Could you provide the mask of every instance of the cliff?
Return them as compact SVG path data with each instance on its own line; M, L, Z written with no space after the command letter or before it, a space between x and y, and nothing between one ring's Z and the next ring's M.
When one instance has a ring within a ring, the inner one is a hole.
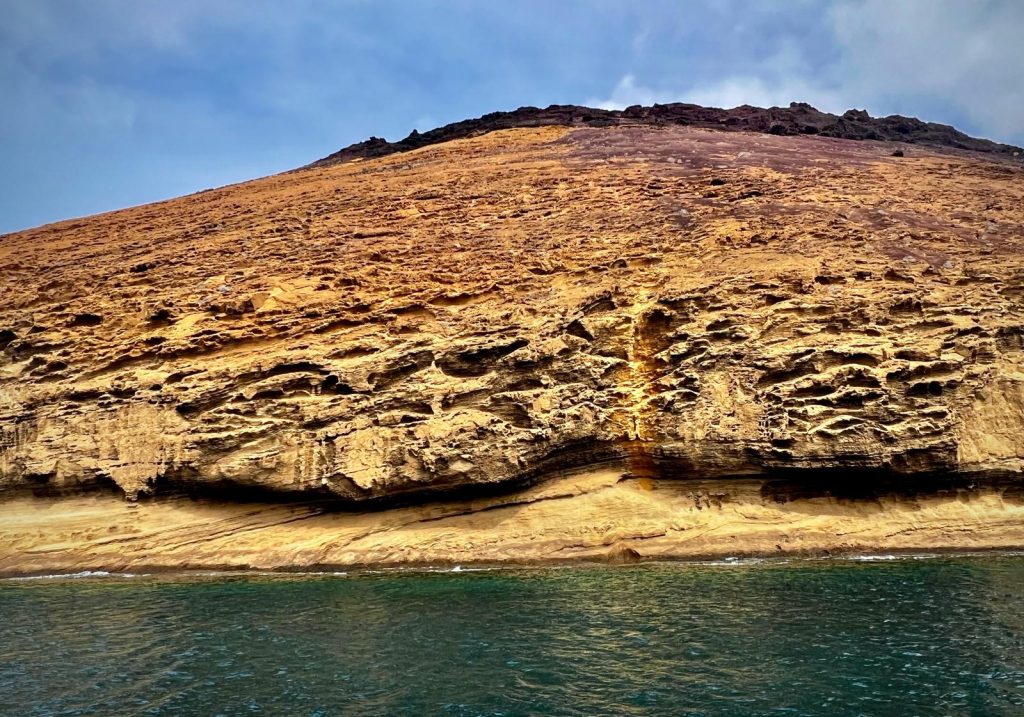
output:
M221 561L234 566L564 557L640 551L633 543L660 532L658 556L782 549L792 536L800 548L1024 545L1018 506L1024 447L1024 169L1014 155L780 132L717 131L676 123L631 123L603 127L547 126L498 129L383 156L336 162L166 202L0 236L0 480L8 534L0 570L106 563L64 543L46 552L33 531L60 533L61 506L80 516L82 500L104 500L103 516L211 509L187 534L207 552L169 558L153 538L136 564L215 564L216 509L253 517L251 531L274 525L273 542L297 540L307 547L269 558L257 549ZM769 537L681 547L680 534L728 514ZM391 532L390 548L369 552L337 547L355 526ZM413 516L417 531L441 526L464 550L424 546L395 516ZM280 526L315 515L326 521L313 548L300 531ZM457 526L480 509L492 514L486 538ZM899 532L941 515L917 543L888 535ZM855 532L862 513L876 539L852 543L840 537ZM90 541L125 529L133 519L109 526L97 517ZM830 516L807 541L799 525L823 512ZM539 496L546 504L540 518L516 517ZM534 536L505 540L496 525ZM29 553L66 557L32 562Z

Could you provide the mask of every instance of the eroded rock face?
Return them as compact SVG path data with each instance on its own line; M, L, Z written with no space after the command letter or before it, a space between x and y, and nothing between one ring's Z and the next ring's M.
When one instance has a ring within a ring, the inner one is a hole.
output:
M615 466L641 480L820 474L855 483L866 467L901 480L946 473L976 478L1018 476L1024 466L1024 170L1017 161L946 150L912 149L895 158L892 144L670 127L549 128L506 130L380 158L295 173L0 237L0 477L4 488L60 491L113 482L130 497L183 489L269 496L324 495L348 501L425 499L448 491L486 487L507 489L585 466Z

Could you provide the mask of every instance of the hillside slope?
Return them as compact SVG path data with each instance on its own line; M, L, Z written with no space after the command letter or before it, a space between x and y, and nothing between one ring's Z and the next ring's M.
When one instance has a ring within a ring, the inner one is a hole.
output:
M267 566L581 557L609 550L665 556L800 548L1024 545L1018 502L1024 457L1024 170L1019 161L960 151L828 138L629 125L598 128L543 127L500 130L370 160L336 164L0 237L0 468L7 543L0 570L120 564ZM184 510L188 551L159 536L138 544L134 559L102 542L135 520L108 506L46 551L33 534L61 535L61 506L78 516L109 490L136 500L158 526ZM263 549L215 547L227 533L204 531L223 507ZM713 524L725 542L688 540ZM371 549L350 546L380 529ZM867 530L861 543L840 537Z

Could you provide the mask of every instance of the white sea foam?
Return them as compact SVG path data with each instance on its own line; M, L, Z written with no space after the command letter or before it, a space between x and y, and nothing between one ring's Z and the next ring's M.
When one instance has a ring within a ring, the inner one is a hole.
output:
M52 580L62 580L92 578L128 578L143 577L144 575L129 573L115 573L100 570L96 571L91 571L87 570L74 573L62 573L12 577L4 580L15 581Z
M890 561L900 560L901 556L889 554L883 554L879 555L864 555L854 556L847 558L854 561L865 562Z
M717 560L693 561L693 564L708 566L742 566L760 564L774 559L767 558L730 556ZM676 564L686 564L687 560ZM674 563L665 563L669 565Z

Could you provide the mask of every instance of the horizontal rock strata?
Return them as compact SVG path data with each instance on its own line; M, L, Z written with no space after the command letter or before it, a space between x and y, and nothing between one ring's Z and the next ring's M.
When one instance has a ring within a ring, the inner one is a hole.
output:
M622 479L618 470L590 470L553 479L511 495L442 501L370 512L331 509L319 503L228 503L207 499L167 498L131 503L110 495L76 496L57 499L18 498L0 503L0 576L105 571L134 573L167 570L334 570L355 567L385 567L612 562L792 555L814 557L870 553L931 552L938 548L962 551L1018 547L1024 543L1024 500L1019 488L970 488L938 483L925 490L891 492L882 485L860 490L856 497L842 497L772 481L744 479L691 481Z
M918 146L895 158L891 143L708 130L677 126L545 127L502 130L376 159L305 170L165 202L0 237L0 487L11 500L110 489L133 499L201 494L206 500L292 504L312 500L377 508L452 499L483 500L553 483L570 471L613 471L642 487L689 480L781 480L827 488L829 496L878 478L899 486L949 478L1000 492L1024 467L1024 169L1019 161Z

